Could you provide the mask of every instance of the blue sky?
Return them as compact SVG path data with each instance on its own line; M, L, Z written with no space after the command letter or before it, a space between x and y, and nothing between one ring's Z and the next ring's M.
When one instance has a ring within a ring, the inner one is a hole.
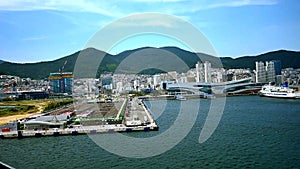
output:
M274 50L284 49L300 51L300 16L298 11L300 11L300 1L296 0L197 0L193 1L181 0L132 0L118 1L66 0L0 0L0 60L22 63L53 60L75 52L84 48L89 39L99 30L108 24L121 18L135 13L148 12L155 12L173 15L185 20L192 24L204 34L214 47L219 56L224 56L237 57L245 55L255 55ZM122 42L110 51L113 54L121 52L124 50L136 48L144 46L153 46L157 47L166 46L176 46L184 48L181 43L165 37L153 36L146 35L141 41L141 37L133 37L129 40Z

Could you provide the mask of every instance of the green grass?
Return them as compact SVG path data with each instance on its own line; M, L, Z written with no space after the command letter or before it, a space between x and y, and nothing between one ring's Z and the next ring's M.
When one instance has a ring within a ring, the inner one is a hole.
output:
M73 102L72 98L67 100L42 100L22 101L14 101L0 102L0 107L3 106L3 108L0 108L0 117L5 117L9 116L26 114L30 114L34 113L47 111L62 107L62 106L67 105Z
M9 107L0 109L0 117L3 117L13 115L28 113L33 111L34 109L35 111L35 106L33 105L17 105L14 107Z
M59 100L55 101L55 100L48 103L45 107L44 111L46 111L61 107L65 105L67 105L73 103L73 100L71 99L69 100Z

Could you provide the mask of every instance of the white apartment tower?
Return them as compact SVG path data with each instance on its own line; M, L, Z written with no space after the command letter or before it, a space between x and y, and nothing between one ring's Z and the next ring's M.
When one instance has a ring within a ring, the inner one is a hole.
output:
M153 78L153 83L154 87L155 87L161 83L161 79L160 75L154 75Z
M197 62L196 67L196 82L208 82L206 81L206 77L208 78L209 76L204 75L209 72L210 72L210 66L207 64L205 68L205 62L204 64L200 62ZM204 69L207 68L207 70ZM210 76L211 78L211 75Z
M260 62L256 62L256 68L255 72L256 76L256 83L262 83L275 82L275 69L274 62L272 61L267 61L266 63L266 67L265 65L261 60Z
M197 62L195 66L196 72L196 82L200 82L200 74L199 70L200 62Z
M267 79L266 77L267 82L274 82L276 81L275 70L274 62L272 61L268 61L270 62L266 62L266 69Z
M261 62L255 62L256 64L256 72L255 70L256 76L256 83L263 82L261 83L265 83L266 81L266 74L265 67L264 63L260 61Z
M212 82L211 79L211 63L207 61L204 63L204 66L205 80L206 83L211 83Z

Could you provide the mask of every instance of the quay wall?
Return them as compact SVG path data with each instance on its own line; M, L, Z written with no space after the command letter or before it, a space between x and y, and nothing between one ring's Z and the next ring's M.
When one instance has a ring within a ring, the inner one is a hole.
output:
M36 131L32 130L23 130L7 132L0 132L0 139L19 138L35 137L56 136L74 135L91 134L111 133L116 132L126 132L147 131L156 131L158 130L158 126L156 124L152 123L152 124L144 126L138 126L128 127L122 124L117 125L113 125L93 126L85 126L77 128L56 129L54 130L40 130Z

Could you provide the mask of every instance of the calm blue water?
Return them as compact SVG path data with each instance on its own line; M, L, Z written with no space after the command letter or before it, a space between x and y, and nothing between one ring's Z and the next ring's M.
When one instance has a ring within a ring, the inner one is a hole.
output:
M201 104L197 120L189 134L177 145L172 149L160 155L151 158L139 159L121 157L110 153L98 146L87 136L70 136L20 139L4 140L0 140L0 160L16 168L127 168L300 168L300 100L291 100L275 99L252 96L244 97L227 97L225 109L220 123L217 129L212 136L207 141L202 144L198 144L198 138L210 105L210 100L200 100L196 99L187 101L192 107L197 101ZM156 121L160 127L160 131L156 132L140 132L126 134L133 137L148 137L162 133L172 125L177 116L176 111L179 107L180 101L168 101L166 109ZM150 107L152 111L158 111L162 105L161 101L145 102Z

